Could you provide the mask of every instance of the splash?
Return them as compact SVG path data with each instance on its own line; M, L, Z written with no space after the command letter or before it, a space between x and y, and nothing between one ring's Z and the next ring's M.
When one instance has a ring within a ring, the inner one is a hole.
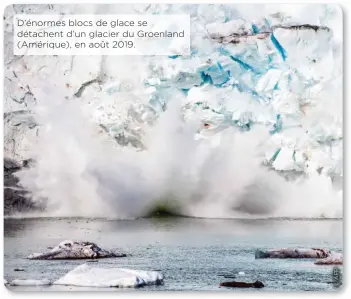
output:
M162 114L153 125L146 126L143 138L145 149L141 151L132 146L126 147L116 146L116 142L96 128L82 112L79 102L73 99L63 100L57 94L46 91L46 96L36 111L37 120L42 128L37 142L33 149L33 155L36 161L35 166L21 171L18 175L24 187L32 192L35 201L42 201L47 206L43 216L89 217L109 217L127 219L146 216L160 204L171 212L182 216L217 218L268 217L341 217L341 199L332 188L330 179L316 175L306 180L290 182L260 163L263 155L259 147L269 134L265 128L258 127L248 132L244 132L229 128L216 135L219 139L201 138L194 138L199 132L199 123L195 120L187 121L181 112L180 100L176 98L169 101L168 109Z

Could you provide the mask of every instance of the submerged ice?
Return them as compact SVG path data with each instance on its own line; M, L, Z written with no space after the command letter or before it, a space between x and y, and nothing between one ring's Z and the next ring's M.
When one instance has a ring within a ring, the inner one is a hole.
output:
M18 172L22 185L32 192L34 200L44 202L50 215L131 217L143 216L159 202L174 207L180 214L205 217L342 217L343 140L342 123L342 15L339 7L332 5L228 5L153 4L149 5L118 5L118 13L185 13L191 16L191 56L90 57L80 56L73 57L25 56L17 59L5 48L5 154L18 160L32 158L37 161L34 167ZM54 11L60 13L117 13L117 6L92 6L53 5ZM5 11L5 37L11 47L12 15L19 9L28 10L29 6L15 6ZM30 8L38 13L48 11L47 5L35 5Z

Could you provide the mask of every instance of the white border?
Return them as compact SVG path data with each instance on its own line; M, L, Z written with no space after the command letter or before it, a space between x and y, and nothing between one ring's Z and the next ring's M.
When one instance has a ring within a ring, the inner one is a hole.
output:
M344 185L344 251L345 249L344 284L343 288L340 292L320 293L307 292L301 293L270 293L262 292L238 293L240 292L212 293L194 292L190 293L184 292L174 293L170 292L166 293L160 292L100 292L80 293L76 292L72 293L65 293L43 292L39 294L35 292L21 293L13 293L7 290L1 282L0 290L1 298L9 298L13 296L20 298L30 297L35 298L40 295L43 298L49 298L52 296L65 296L67 299L86 296L91 297L101 298L101 296L128 297L130 298L143 296L159 297L180 296L183 298L194 298L202 296L209 296L212 298L219 298L223 296L239 298L244 297L267 297L280 298L281 296L298 298L308 296L322 297L337 296L345 298L345 296L350 297L350 279L348 267L348 260L350 244L345 231L349 231L349 222L346 215L350 215L348 200L351 200L348 195L347 187L349 182L348 177L350 163L346 158L345 173L346 181ZM330 1L322 1L322 3L328 3L339 4L343 10L344 28L344 121L344 129L345 135L351 132L348 118L351 114L351 106L348 102L349 89L351 85L346 79L350 69L348 56L349 52L349 30L350 25L349 20L349 14L351 10L351 0L344 0L337 2L329 0ZM0 6L3 15L5 7L12 4L62 4L85 3L113 4L116 3L150 3L148 0L131 1L125 0L100 1L96 0L91 1L87 0L55 1L42 0L30 1L26 0L18 1L1 0ZM300 3L307 4L302 0L268 1L259 0L247 2L245 1L223 0L219 3L263 3L286 3L295 4ZM0 27L2 61L1 74L0 95L3 96L4 69L3 62L3 42L3 20L1 20L1 29ZM220 4L213 0L191 1L181 0L176 0L174 3L213 3ZM3 250L4 246L2 237L0 237L1 247L0 259L1 265L1 279L3 279ZM349 139L350 136L345 136L344 151L345 156L350 152ZM170 0L153 0L151 3L172 3ZM3 121L1 121L0 128L0 135L3 136ZM3 221L0 221L1 232L3 236ZM1 157L0 162L0 166L3 170L3 160ZM307 3L321 3L320 1L315 1L311 0ZM3 175L0 175L0 181L3 186ZM1 204L1 215L3 215L3 204ZM1 108L1 116L3 113L3 102ZM3 155L3 146L1 146L1 152Z

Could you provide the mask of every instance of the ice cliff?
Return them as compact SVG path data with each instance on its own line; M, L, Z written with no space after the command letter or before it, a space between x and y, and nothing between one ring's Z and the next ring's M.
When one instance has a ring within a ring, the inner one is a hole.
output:
M46 125L58 118L67 119L66 132L55 131L57 140L80 123L73 123L74 114L62 108L60 102L73 102L95 127L94 134L107 136L115 148L123 147L127 151L145 151L152 150L148 133L154 127L161 122L160 118L176 100L179 105L179 110L186 124L199 126L191 137L195 140L209 142L213 148L219 145L229 130L244 135L251 136L247 151L258 150L260 163L290 179L298 177L313 178L334 186L335 190L342 190L343 169L342 92L342 13L340 7L333 5L291 5L171 4L142 5L16 5L7 7L5 14L5 102L4 111L5 133L5 155L18 161L31 158L37 159L42 154L37 145L40 138L48 138ZM168 14L185 13L191 15L191 56L145 56L131 57L109 56L31 56L13 57L12 52L12 16L17 13L100 13L127 13ZM43 188L39 180L34 182L23 182L33 193ZM164 128L171 137L176 145L177 130L165 124ZM189 147L186 152L174 152L168 148L169 153L183 158L193 148ZM325 215L334 209L329 201L327 207L318 215ZM341 213L341 192L338 196L337 215ZM67 163L76 163L76 157L66 158ZM244 189L252 184L249 179L242 183ZM39 167L36 172L39 178L44 176ZM87 139L79 148L89 147ZM159 140L150 138L156 142L167 143L167 139ZM54 149L48 148L55 160ZM40 195L48 196L52 189ZM66 145L75 140L67 138ZM239 204L238 211L246 205ZM327 195L333 192L327 188ZM72 154L80 154L72 149ZM84 170L76 171L80 175ZM314 195L308 191L308 197Z

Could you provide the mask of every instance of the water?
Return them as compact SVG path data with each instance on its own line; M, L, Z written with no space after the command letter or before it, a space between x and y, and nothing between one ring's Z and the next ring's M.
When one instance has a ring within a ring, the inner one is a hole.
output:
M129 255L125 258L105 259L90 264L99 267L124 267L145 270L161 270L165 276L165 285L140 288L138 291L239 291L235 289L219 288L219 282L234 280L252 282L260 279L266 286L262 289L248 289L244 291L335 291L332 274L333 266L318 266L313 264L313 260L279 260L269 259L255 260L254 253L257 248L306 247L325 247L331 250L342 251L343 225L342 220L240 220L177 218L162 218L130 220L87 219L79 218L34 218L30 219L4 219L5 240L4 275L8 281L15 279L45 279L55 280L84 261L36 261L24 259L31 253L45 251L48 246L55 246L64 239L87 240L95 242L105 249L119 248ZM87 288L56 286L44 287L10 287L14 290L19 291L41 290L46 291L62 290L79 291ZM108 288L103 291L123 291L120 289ZM14 268L23 268L25 272L15 272ZM245 272L245 276L238 276L240 271Z

